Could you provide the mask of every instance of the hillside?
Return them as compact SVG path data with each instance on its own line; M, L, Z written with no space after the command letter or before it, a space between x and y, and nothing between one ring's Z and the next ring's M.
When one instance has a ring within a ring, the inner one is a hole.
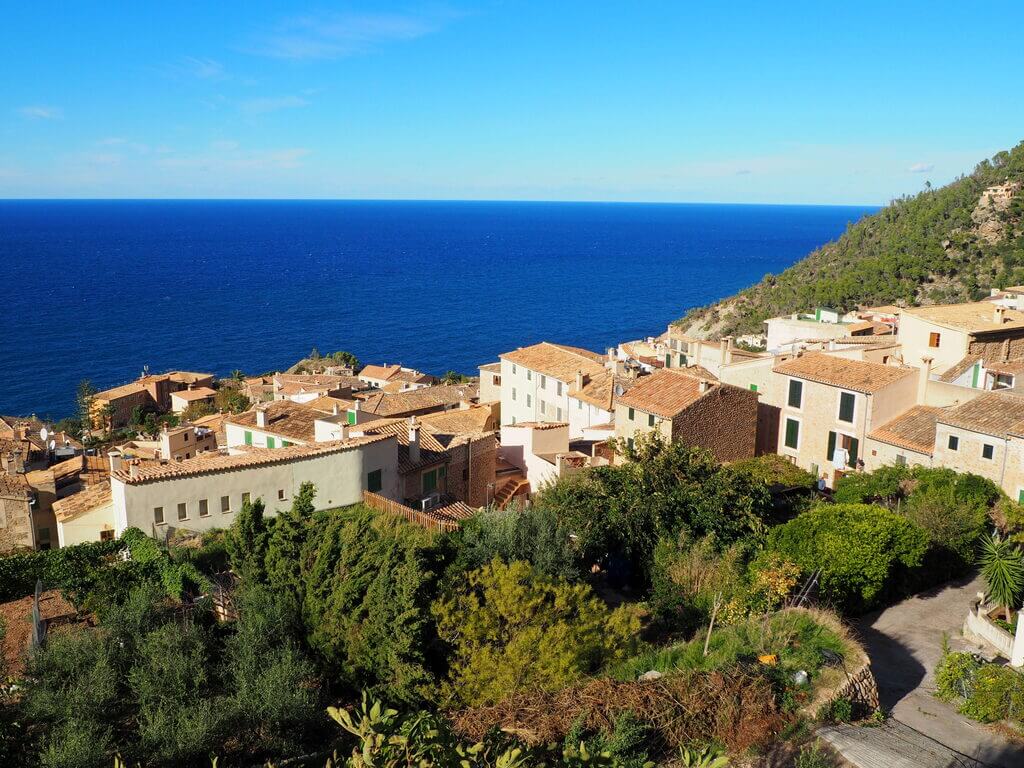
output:
M981 163L970 173L939 189L928 189L915 196L897 199L880 211L853 224L838 240L828 243L779 275L767 274L759 283L721 302L692 310L677 323L690 334L703 337L761 332L763 319L819 306L853 309L860 305L917 305L969 300L988 293L990 288L1024 283L1024 142Z

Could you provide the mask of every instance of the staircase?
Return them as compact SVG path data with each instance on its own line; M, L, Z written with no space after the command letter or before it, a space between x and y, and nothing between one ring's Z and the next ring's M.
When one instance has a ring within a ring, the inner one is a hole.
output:
M498 509L505 509L516 496L524 492L528 492L529 484L527 480L520 475L507 479L497 490L493 499L494 506Z

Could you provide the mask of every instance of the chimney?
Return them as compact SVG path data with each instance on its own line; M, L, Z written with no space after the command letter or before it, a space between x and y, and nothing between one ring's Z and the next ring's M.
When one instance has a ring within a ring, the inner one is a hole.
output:
M339 432L341 440L345 440L349 439L349 424L346 422L342 422L339 426Z
M131 460L129 463L129 478L135 480L138 476L138 460Z
M332 404L332 415L336 416L340 415L340 408L339 406L336 402Z
M1000 325L1005 322L1005 316L1006 308L999 304L994 304L994 320L995 324Z
M702 353L703 341L699 339L695 341L695 351L692 360L691 364L696 365L702 365Z
M414 464L418 463L420 459L420 445L419 434L420 428L414 416L409 418L408 439L408 446L410 463Z
M608 363L614 363L617 359L617 355L616 348L612 347L608 347L607 352Z
M361 400L359 399L355 399L354 402L353 410L357 412L361 411Z
M730 336L724 336L720 342L720 365L726 365L732 362L732 356L734 341L734 337Z
M262 428L266 428L266 411L265 407L257 406L256 411L256 426Z
M7 457L6 468L7 475L14 476L18 474L18 457L21 455L16 451L12 450Z
M582 390L586 383L586 378L582 371L577 371L575 377L575 389L578 391Z
M120 471L122 467L122 455L120 451L116 449L114 449L108 452L108 456L111 474Z
M710 388L711 382L703 378L698 380L698 392L701 394L706 393Z
M927 392L933 359L934 358L927 356L921 358L922 365L920 370L917 397L917 404L926 404Z

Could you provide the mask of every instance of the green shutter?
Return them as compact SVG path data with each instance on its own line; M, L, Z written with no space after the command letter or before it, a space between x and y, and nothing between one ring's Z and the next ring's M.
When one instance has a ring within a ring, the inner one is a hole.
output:
M973 367L972 378L972 388L977 388L979 379L980 369L980 363L976 363Z
M244 431L244 445L253 445L253 436L251 431Z
M679 354L679 366L682 367L686 367L687 363L687 356L683 354Z
M378 469L367 474L367 490L374 493L379 492L382 488L382 470Z
M293 444L289 441L285 440L282 439L281 443L282 447L289 447Z
M635 412L634 408L630 407L628 410L628 416L629 420L634 420L635 418Z
M849 453L850 456L849 461L849 466L856 466L858 455L859 440L855 438L851 438Z
M750 384L750 391L754 392L758 392L758 385L756 384Z
M837 435L833 430L828 433L827 456L827 461L831 462L833 457L836 445Z
M268 436L266 442L266 448L276 448L276 442L274 437Z
M800 408L802 403L802 382L797 380L790 380L788 394L788 403L789 407Z
M428 494L437 489L437 470L433 469L423 474L422 479L422 489L424 494Z
M356 415L354 411L347 411L347 421L349 425L354 425L356 422Z
M655 416L653 415L649 415L648 419L648 423L652 428L655 424Z
M855 406L855 397L852 393L840 392L839 416L839 420L849 423L853 423Z
M1019 491L1018 498L1018 502L1020 503L1024 503L1024 489L1023 489Z
M799 430L800 426L799 422L794 419L786 419L785 440L785 446L792 449L797 449L799 442Z

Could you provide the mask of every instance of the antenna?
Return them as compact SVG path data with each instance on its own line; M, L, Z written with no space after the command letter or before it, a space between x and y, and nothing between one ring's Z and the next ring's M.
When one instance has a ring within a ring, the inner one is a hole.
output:
M45 443L49 436L49 432L45 426L40 429L39 433L41 440Z

